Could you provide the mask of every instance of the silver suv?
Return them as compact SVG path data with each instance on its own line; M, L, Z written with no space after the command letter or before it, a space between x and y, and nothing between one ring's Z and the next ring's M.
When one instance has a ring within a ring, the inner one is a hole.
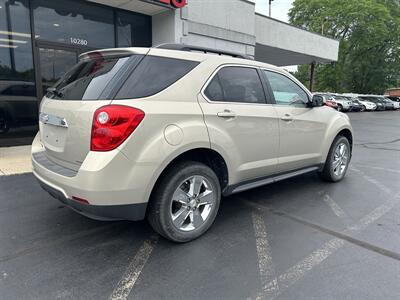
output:
M44 189L54 197L83 215L100 220L140 220L146 217L155 230L172 241L185 242L195 239L208 230L216 218L222 195L226 196L316 170L323 179L334 182L339 181L345 176L351 156L353 139L352 128L347 116L324 106L321 96L313 96L298 80L278 67L239 57L235 54L202 49L172 45L165 45L159 48L139 48L111 49L91 52L81 55L80 60L43 98L40 108L40 130L32 145L32 159L34 174Z

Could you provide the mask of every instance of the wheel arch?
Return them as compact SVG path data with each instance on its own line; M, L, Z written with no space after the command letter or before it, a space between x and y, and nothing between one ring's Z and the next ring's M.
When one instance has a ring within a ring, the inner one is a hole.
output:
M342 117L338 118L334 118L330 124L330 125L327 131L327 135L325 137L325 141L324 146L322 152L322 163L325 164L328 154L333 142L337 136L341 135L345 137L349 140L351 151L353 150L354 137L352 128L350 123L347 117Z
M151 187L151 190L149 196L149 202L159 182L164 175L169 170L178 163L185 161L194 161L202 163L206 165L212 169L216 174L219 180L222 192L228 185L229 179L229 173L228 166L224 157L218 152L212 149L203 147L199 147L185 151L176 156L166 164L166 165L158 175L154 183Z
M350 129L346 128L343 129L339 132L338 133L335 137L335 138L340 135L346 137L348 140L350 144L351 150L352 152L353 146L353 135Z

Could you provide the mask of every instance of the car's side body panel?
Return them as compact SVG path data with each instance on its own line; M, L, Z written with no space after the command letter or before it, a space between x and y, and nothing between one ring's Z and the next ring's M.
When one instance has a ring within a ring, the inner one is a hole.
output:
M325 142L324 138L327 130L327 122L336 112L331 109L326 107L310 108L293 107L277 105L276 108L279 118L280 134L280 148L277 172L284 172L301 168L320 163L322 159L322 154L321 150ZM282 120L287 113L291 115L294 120L290 121Z
M203 95L199 95L198 98L204 114L205 123L209 133L211 148L218 152L222 152L224 156L228 158L227 163L231 171L229 175L229 184L233 184L243 181L258 177L262 175L270 175L275 174L278 160L279 142L279 132L278 123L275 110L273 106L269 104L224 103L220 103L207 101ZM232 118L223 118L218 116L218 114L225 111L232 111L236 116Z

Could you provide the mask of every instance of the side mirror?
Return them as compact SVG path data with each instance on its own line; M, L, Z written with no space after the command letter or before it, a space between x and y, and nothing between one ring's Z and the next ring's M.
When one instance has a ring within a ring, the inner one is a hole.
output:
M320 107L324 105L323 97L318 95L314 95L310 104L311 107Z

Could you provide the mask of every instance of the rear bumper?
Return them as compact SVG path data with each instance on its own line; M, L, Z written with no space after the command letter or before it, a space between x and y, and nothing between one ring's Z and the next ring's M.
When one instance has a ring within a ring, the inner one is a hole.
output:
M89 153L85 160L77 171L72 171L50 161L37 136L32 145L32 161L33 173L40 183L42 187L54 197L80 213L92 218L105 220L110 219L140 220L144 218L149 197L148 186L154 173L152 165L140 165L132 162L118 150L101 153ZM82 203L72 199L75 197L87 200L89 204Z
M73 209L77 212L85 216L93 219L105 221L118 220L130 220L135 221L142 220L145 216L147 205L147 203L124 205L116 205L104 206L84 204L74 200L65 197L63 193L47 184L43 181L35 174L42 188L46 191L53 197L57 199L64 204L69 207Z

